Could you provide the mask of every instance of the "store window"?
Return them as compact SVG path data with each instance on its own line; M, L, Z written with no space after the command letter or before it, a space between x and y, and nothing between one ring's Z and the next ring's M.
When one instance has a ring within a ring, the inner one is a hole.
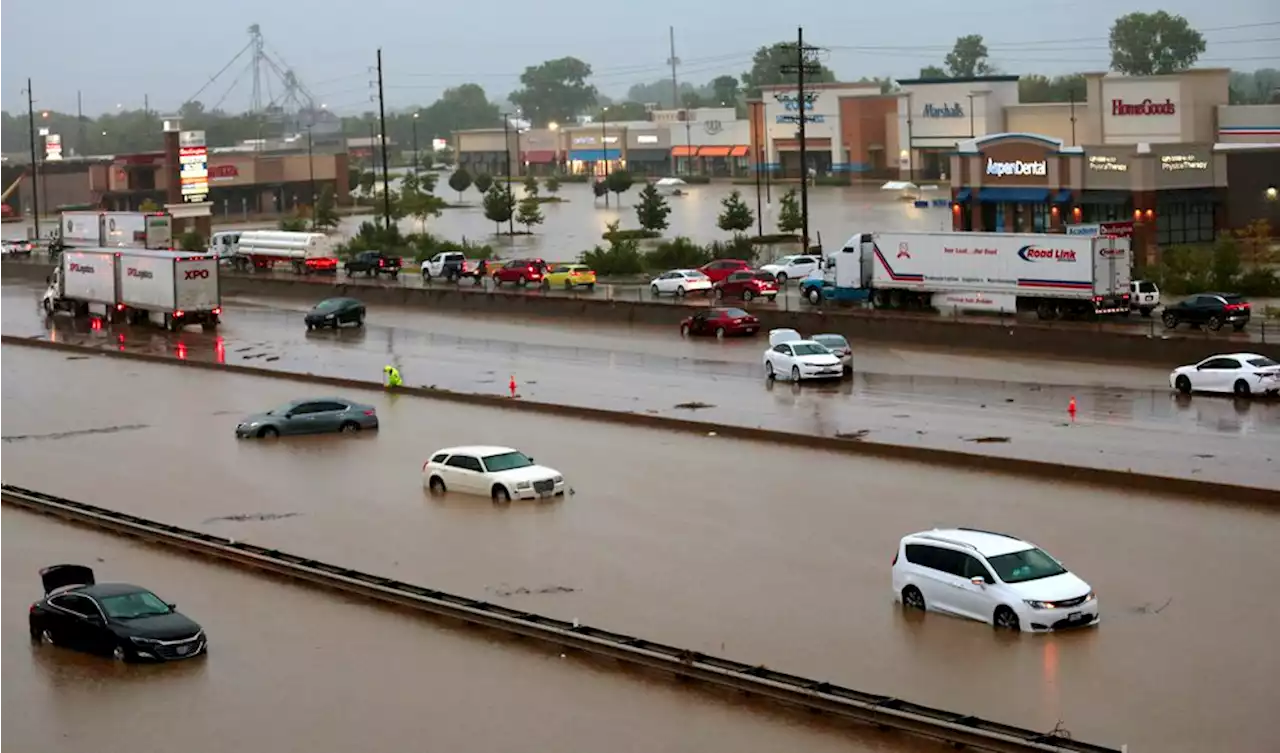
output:
M1082 222L1087 223L1115 222L1132 220L1133 208L1132 201L1126 201L1122 203L1098 204L1082 205Z
M1214 206L1212 202L1201 200L1192 200L1164 203L1157 205L1156 241L1159 246L1172 246L1210 242L1215 239L1214 218Z

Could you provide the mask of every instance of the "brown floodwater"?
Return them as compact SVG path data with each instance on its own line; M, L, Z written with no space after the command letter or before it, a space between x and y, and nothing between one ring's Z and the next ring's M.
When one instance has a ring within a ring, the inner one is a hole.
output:
M1280 487L1280 401L1174 396L1162 369L942 353L856 343L854 378L833 385L770 383L763 376L761 340L684 340L669 328L506 320L392 308L373 308L365 328L307 333L300 323L300 307L271 300L228 304L223 328L214 336L191 330L172 335L153 327L115 327L59 316L47 321L36 312L30 287L3 286L3 333L189 359L378 380L384 363L397 363L407 383L484 394L507 394L513 376L520 396L526 399L826 435L848 434L865 440L1268 487ZM1074 419L1066 410L1073 398L1079 409Z
M324 436L266 442L234 440L231 430L243 414L316 392L309 385L4 346L2 353L5 481L489 600L936 706L1047 731L1060 721L1079 739L1159 751L1267 750L1279 730L1272 710L1280 655L1271 649L1280 606L1266 596L1280 567L1280 518L1274 511L904 464L745 442L457 405L370 391L350 395L378 406L383 429L356 437ZM1105 619L1096 630L1043 636L999 635L986 626L933 615L911 620L891 604L890 565L899 536L916 530L955 524L1009 531L1046 547L1098 590ZM575 493L558 502L496 508L484 499L424 494L419 469L429 453L442 445L508 443L563 471Z
M197 753L236 751L329 751L486 750L627 751L782 750L918 753L946 750L939 744L811 717L571 655L564 657L549 647L503 639L487 632L447 626L413 613L386 608L175 553L6 507L3 511L3 748L11 751L130 753L163 749ZM26 626L27 605L40 596L38 569L59 562L88 563L101 580L126 580L153 589L203 625L211 641L208 657L163 665L127 665L29 641Z

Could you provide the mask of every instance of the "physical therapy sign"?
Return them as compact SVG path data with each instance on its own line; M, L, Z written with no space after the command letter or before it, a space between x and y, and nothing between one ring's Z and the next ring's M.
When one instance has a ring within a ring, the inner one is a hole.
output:
M986 175L995 177L1018 176L1047 176L1047 162L1043 160L1037 161L1023 161L1019 160L1009 161L998 161L992 158L987 158Z

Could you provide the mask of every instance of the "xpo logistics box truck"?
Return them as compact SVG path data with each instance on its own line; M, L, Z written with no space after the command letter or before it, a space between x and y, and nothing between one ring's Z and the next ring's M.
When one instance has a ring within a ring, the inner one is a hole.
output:
M1128 315L1129 309L1131 262L1129 239L1110 236L956 232L874 233L856 233L835 253L827 257L821 278L814 275L802 282L802 295L814 305L827 301L867 302L877 308L952 309L1011 312L1035 310L1041 319L1102 315Z
M103 316L114 318L122 317L130 323L143 323L151 320L153 314L159 315L165 328L175 331L189 324L199 324L208 331L219 325L221 312L218 258L212 255L160 250L95 248L69 248L63 252L42 300L46 312L50 314L61 311L83 316L93 313L95 308L101 307Z

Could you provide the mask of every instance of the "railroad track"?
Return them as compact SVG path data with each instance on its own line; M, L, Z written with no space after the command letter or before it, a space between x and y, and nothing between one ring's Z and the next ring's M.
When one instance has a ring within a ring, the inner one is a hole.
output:
M261 570L375 600L390 603L595 655L746 693L787 705L993 753L1124 753L1125 749L1080 742L1059 734L1039 732L963 714L927 707L897 698L879 695L647 640L630 635L579 624L414 585L283 552L183 528L3 483L0 498L5 504L231 563L243 567Z

